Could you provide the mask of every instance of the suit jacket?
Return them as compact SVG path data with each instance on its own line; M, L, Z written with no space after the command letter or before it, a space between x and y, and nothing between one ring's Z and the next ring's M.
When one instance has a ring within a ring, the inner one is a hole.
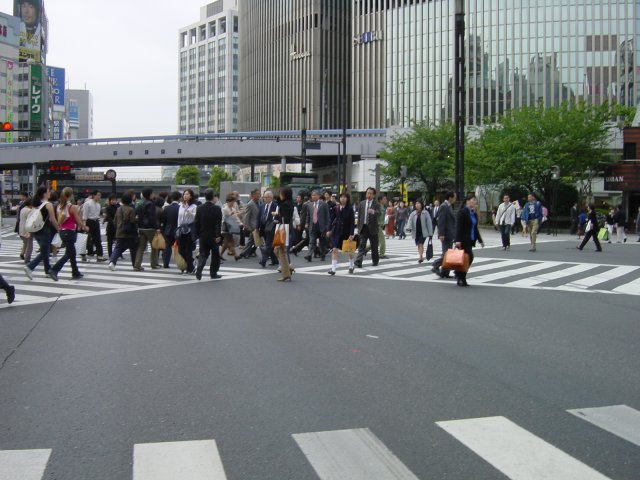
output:
M302 206L299 213L300 217L300 224L302 229L304 229L307 224L309 224L308 216L309 214L309 206L311 202L310 201L306 201Z
M462 248L466 251L470 251L476 244L476 242L484 243L480 234L477 222L475 226L475 240L472 240L472 230L473 226L470 211L464 206L460 208L457 214L457 224L455 242L459 242L462 244Z
M438 234L445 237L445 242L450 243L454 241L456 233L456 220L452 207L448 202L444 202L439 208L438 217Z
M221 237L222 213L221 207L208 201L197 207L195 217L195 228L197 236L204 239L213 239Z
M259 212L258 205L252 199L246 204L244 215L242 220L243 224L247 229L251 231L255 230L258 226L258 220Z
M273 217L274 216L270 214L275 211L277 207L276 201L272 201L270 205L269 211L267 212L266 221L264 216L266 204L262 204L259 209L258 214L258 226L259 230L263 233L272 232L275 228L275 222Z
M377 235L379 228L379 224L378 220L380 212L380 205L374 200L372 200L370 208L374 210L374 214L368 216L367 225L368 225L370 235ZM367 214L366 209L367 200L363 200L365 201L360 202L359 208L358 223L358 227L360 231L365 223L364 219L367 218Z
M318 225L320 232L324 233L328 231L331 225L330 213L328 204L322 200L318 200ZM308 218L308 224L311 229L313 224L313 220L314 202L310 202L308 206L307 214Z
M178 216L180 207L179 203L175 202L167 206L163 211L163 222L164 226L163 233L165 236L174 237L176 231L178 220Z

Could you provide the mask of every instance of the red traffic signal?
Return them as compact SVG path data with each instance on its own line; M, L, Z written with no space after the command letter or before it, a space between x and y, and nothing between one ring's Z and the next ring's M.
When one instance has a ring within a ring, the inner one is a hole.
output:
M11 122L4 122L0 124L0 125L3 132L8 132L13 131L13 126Z

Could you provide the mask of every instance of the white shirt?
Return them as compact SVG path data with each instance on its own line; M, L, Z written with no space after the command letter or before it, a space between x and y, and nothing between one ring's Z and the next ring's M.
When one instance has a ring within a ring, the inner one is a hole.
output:
M195 214L197 206L196 204L185 206L185 204L180 204L180 207L178 217L178 227L184 224L189 224L195 222Z
M83 203L82 214L82 218L85 220L99 220L101 212L101 208L100 204L92 199L88 199Z

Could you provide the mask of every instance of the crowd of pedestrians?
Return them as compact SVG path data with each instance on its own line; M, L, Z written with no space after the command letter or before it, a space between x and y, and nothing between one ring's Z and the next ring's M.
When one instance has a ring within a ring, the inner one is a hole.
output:
M107 262L112 272L128 250L133 271L144 271L145 254L149 251L148 263L151 270L171 268L171 259L183 273L201 279L208 260L210 278L219 279L220 262L256 258L261 267L277 266L283 282L291 281L296 269L291 264L291 254L296 256L306 248L305 260L310 263L316 258L322 261L331 256L330 276L336 274L341 253L347 256L349 274L362 267L365 256L370 254L374 268L385 255L385 238L405 239L408 229L417 248L419 264L433 257L433 236L440 241L443 254L432 262L432 272L442 278L451 278L444 256L452 248L463 250L470 266L473 261L473 248L479 243L483 246L475 195L466 197L461 208L454 213L455 193L447 192L442 203L425 204L421 199L406 205L402 202L390 202L373 188L368 188L362 201L354 203L348 192L335 197L328 191L301 192L294 201L290 187L281 188L276 199L270 190L261 195L259 188L252 191L248 203L241 203L238 192L231 193L221 203L211 188L204 192L204 202L198 202L193 190L155 195L151 189L144 189L140 200L132 190L122 195L119 202L115 194L109 196L102 208L100 192L94 191L84 202L76 201L72 189L64 188L59 197L41 186L32 199L22 194L16 226L22 242L20 258L25 262L24 273L30 280L41 263L45 274L55 281L64 265L70 262L73 280L84 277L78 266L94 255L97 262ZM544 207L534 195L529 195L524 207L506 195L494 213L493 222L501 235L503 250L510 250L511 236L520 222L530 238L532 252L536 252L536 236L547 214ZM583 219L579 218L576 204L571 213L577 231L583 230L584 238L578 247L581 251L591 239L600 252L600 224L593 205L588 206ZM613 208L605 218L609 242L617 235L617 242L627 242L622 208ZM0 277L0 288L4 289L10 302L15 299L15 289ZM51 266L52 248L65 247L64 255ZM455 271L458 286L466 286L466 271ZM100 223L105 225L108 257L104 256ZM640 233L640 209L635 223ZM32 217L39 220L34 228Z

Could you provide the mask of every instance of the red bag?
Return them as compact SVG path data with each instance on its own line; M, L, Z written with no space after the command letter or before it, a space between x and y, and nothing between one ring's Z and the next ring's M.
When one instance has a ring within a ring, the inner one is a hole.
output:
M442 269L447 270L452 270L457 272L464 273L468 272L469 268L469 255L464 252L464 250L458 249L450 249L445 252L443 260Z

